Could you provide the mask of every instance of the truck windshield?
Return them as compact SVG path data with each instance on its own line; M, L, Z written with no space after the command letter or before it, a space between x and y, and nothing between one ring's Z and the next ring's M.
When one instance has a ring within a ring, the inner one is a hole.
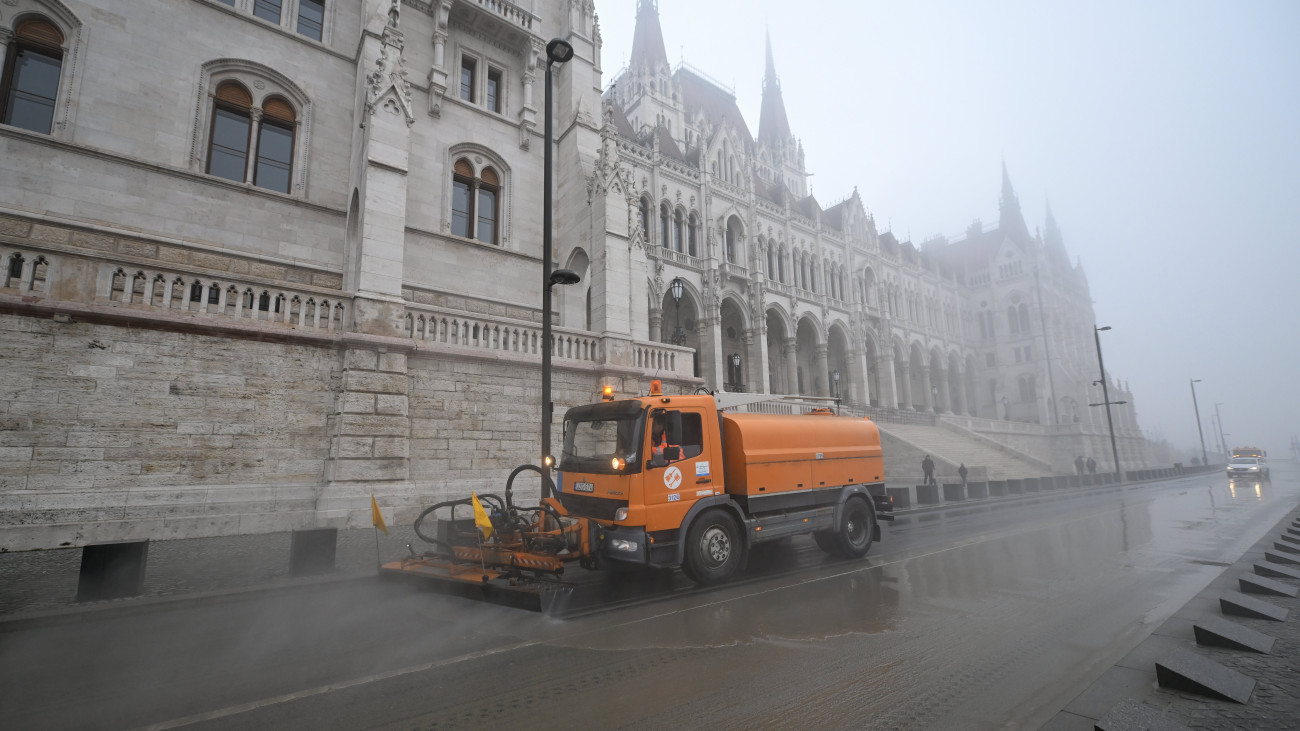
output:
M625 474L639 471L644 427L644 407L638 401L606 402L577 407L566 413L564 425L564 445L558 469L564 471L611 474L616 473ZM623 470L616 470L612 464L615 456L627 463Z

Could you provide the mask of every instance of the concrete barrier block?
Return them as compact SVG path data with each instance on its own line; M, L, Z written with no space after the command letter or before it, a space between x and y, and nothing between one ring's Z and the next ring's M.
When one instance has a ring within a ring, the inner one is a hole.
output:
M1028 493L1033 492L1039 492L1041 489L1041 483L1039 478L1025 478L1023 481L1024 490Z
M916 501L918 505L936 505L940 504L939 495L939 489L937 485L918 485L915 487L916 495Z
M1024 486L1024 481L1021 479L1008 479L1006 482L1009 494L1015 495L1020 494L1024 494L1025 489Z
M1008 493L1008 487L1006 481L990 481L987 483L988 489L988 493L990 497L1005 497Z
M969 482L966 487L968 499L984 499L988 497L988 485L984 482Z
M966 500L965 487L960 483L943 483L942 488L944 502L959 502Z
M895 510L909 509L912 503L911 496L911 488L887 488L886 492L893 500L893 505Z

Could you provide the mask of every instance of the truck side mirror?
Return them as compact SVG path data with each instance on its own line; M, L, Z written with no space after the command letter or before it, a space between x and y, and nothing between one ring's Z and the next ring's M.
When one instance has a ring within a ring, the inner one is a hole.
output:
M663 458L666 463L677 461L681 459L681 446L665 446L663 452Z
M660 453L653 453L648 463L648 468L657 468L666 466L668 462L664 454Z

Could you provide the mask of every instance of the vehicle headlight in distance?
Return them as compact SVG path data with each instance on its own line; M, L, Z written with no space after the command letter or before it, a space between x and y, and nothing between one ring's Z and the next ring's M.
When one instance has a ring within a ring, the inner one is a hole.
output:
M624 552L635 552L638 548L638 542L622 539L611 539L609 545L611 549Z
M621 507L615 510L614 519L618 521L626 520L628 516L628 508L624 507Z

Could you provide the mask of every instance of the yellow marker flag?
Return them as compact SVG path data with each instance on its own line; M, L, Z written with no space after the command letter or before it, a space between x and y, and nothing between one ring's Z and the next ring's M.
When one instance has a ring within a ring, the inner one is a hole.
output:
M388 535L388 530L385 522L374 495L372 493L372 524L386 535Z
M489 517L481 502L477 497L476 493L472 492L471 497L474 514L474 520L476 525L482 533L484 541L490 538L493 532L493 527Z

